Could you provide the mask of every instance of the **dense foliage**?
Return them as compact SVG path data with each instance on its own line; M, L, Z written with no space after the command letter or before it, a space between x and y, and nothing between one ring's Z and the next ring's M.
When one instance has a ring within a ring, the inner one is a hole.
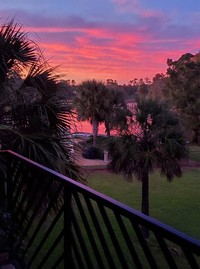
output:
M180 57L177 61L173 61L170 59L168 59L168 68L167 72L169 79L167 86L168 91L166 92L166 96L181 114L187 127L187 129L193 132L191 141L197 143L199 142L200 128L200 123L199 119L200 115L200 93L199 95L200 89L200 53L193 55L190 53L186 53Z
M98 130L99 123L104 122L108 136L110 135L110 130L115 129L127 129L127 125L128 117L132 115L126 104L123 93L114 88L106 87L104 83L93 80L85 80L77 87L76 96L74 100L74 105L76 109L78 116L78 120L88 120L92 124L93 130L93 142L94 146L96 145Z
M50 67L43 57L37 45L28 38L27 34L22 31L22 27L12 21L2 25L0 29L0 130L0 142L2 149L7 149L12 150L55 170L76 179L81 179L80 169L75 163L67 146L67 143L63 143L63 138L67 139L70 128L72 112L67 100L65 93L60 86L59 81L59 76L55 73L55 69ZM1 162L1 167L3 170L3 162Z
M98 133L98 129L99 123L103 122L105 118L105 115L108 113L109 109L109 105L108 92L105 86L102 82L98 82L95 80L86 80L81 83L77 89L76 96L74 100L74 105L76 109L78 116L78 120L88 120L92 124L93 130L93 143L95 147L96 143Z
M85 148L82 153L82 156L87 159L102 159L102 160L104 159L104 155L103 150L97 147L91 146L92 147Z

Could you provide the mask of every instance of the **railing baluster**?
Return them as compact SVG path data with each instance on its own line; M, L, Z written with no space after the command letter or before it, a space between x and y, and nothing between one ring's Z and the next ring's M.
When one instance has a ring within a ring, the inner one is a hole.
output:
M110 251L108 247L103 233L101 228L100 227L99 222L95 214L94 210L90 201L86 196L85 194L84 197L84 198L86 202L88 209L92 218L93 223L98 235L100 241L102 245L103 250L108 263L111 269L115 269L116 267L115 263L113 261Z
M76 241L72 233L72 246L74 253L74 259L76 259L76 263L77 263L79 267L77 267L83 269L85 268L87 269L85 266L81 256L78 248L77 245Z
M152 254L146 242L137 223L134 222L132 218L131 221L131 222L134 229L141 245L145 255L146 255L147 260L152 269L158 269L158 267L154 258L152 255Z
M105 268L100 254L95 241L89 224L83 208L79 198L77 194L77 193L74 192L73 195L75 199L77 205L82 218L82 220L84 224L86 230L88 234L89 239L92 246L92 248L96 257L97 263L99 264L99 268L101 269Z
M42 204L45 196L46 196L49 189L52 183L50 180L46 187L46 188L43 193L42 191L41 198L37 202L34 209L33 210L32 214L29 216L29 220L26 224L23 229L22 238L26 238L25 237L28 233L32 224L39 214L39 211Z
M20 228L21 226L22 228L22 226L27 220L26 221L29 212L30 212L33 206L31 202L32 201L34 201L34 199L39 191L40 189L40 182L38 182L35 188L35 190L31 190L32 193L29 195L27 196L31 196L27 199L29 199L25 207L22 212L21 217L21 218L18 224Z
M64 248L65 252L64 261L64 268L67 268L70 264L71 266L73 265L72 254L72 195L71 191L70 186L65 183L64 186ZM71 268L73 268L72 266Z
M40 220L33 233L30 239L29 240L27 245L24 251L24 255L25 253L32 244L34 240L35 240L37 235L45 221L49 213L52 208L55 201L59 195L62 189L62 184L60 184L60 185L56 191L54 197L55 198L51 200L47 208L43 214L41 219ZM22 236L25 237L25 236L27 233L27 232L26 230ZM22 255L20 259L22 259L23 256Z
M12 202L11 204L12 199L12 195L13 191L12 186L12 182L11 165L11 156L7 156L6 160L5 165L7 165L7 178L5 175L4 184L4 198L2 202L4 202L3 207L4 210L8 211L12 210Z
M64 251L56 261L54 264L53 263L51 269L55 269L59 268L60 263L62 263L64 259Z
M119 259L121 264L124 269L128 269L129 267L125 259L121 249L118 241L114 232L111 224L108 217L104 207L100 204L98 204L98 206L100 210L102 216L105 224L109 233L111 239L113 243L113 245L115 249L117 256Z
M37 269L41 269L39 268L43 269L44 267L44 265L52 253L55 249L59 242L60 242L64 235L64 228L63 226L63 230L59 233L57 237L50 247L46 254L38 266Z
M87 248L80 229L74 214L72 212L72 220L73 226L77 236L77 238L81 247L81 250L84 255L85 261L88 267L89 268L93 268L92 263L90 256L90 255Z
M64 204L60 209L50 226L43 237L40 241L40 242L32 256L32 257L29 258L28 266L30 267L34 260L37 256L39 253L42 247L43 246L50 235L50 234L53 230L58 222L64 210Z
M13 196L11 202L12 206L15 210L16 212L17 208L18 204L19 204L20 200L19 198L21 193L23 189L23 181L19 179L22 176L20 175L19 174L19 178L12 180L13 194Z
M20 216L23 211L23 207L26 202L28 198L29 192L30 194L31 186L26 186L26 188L27 189L23 190L23 186L27 184L24 183L24 177L23 175L22 184L22 188L19 195L20 195L20 200L16 211L15 212L16 216Z
M184 247L186 246L182 247L183 253L184 251L185 256L189 263L192 269L198 269L200 268L191 252L187 249Z
M143 268L140 261L135 249L135 248L128 234L126 227L123 222L121 216L116 212L115 211L115 216L120 228L126 243L128 248L133 261L137 269L141 269Z
M170 268L176 269L178 268L169 250L169 249L164 240L161 236L160 234L155 233L155 236L160 246L166 260Z

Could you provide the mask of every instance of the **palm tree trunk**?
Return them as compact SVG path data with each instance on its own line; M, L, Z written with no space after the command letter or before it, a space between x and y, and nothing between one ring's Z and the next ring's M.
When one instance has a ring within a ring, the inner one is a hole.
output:
M141 209L142 213L149 216L149 175L147 171L144 171L142 177L142 202ZM145 239L149 237L149 232L148 228L144 227L142 227L142 233Z
M93 146L96 146L98 132L99 122L98 120L94 118L92 122L93 134Z
M110 130L109 121L105 121L105 126L106 132L108 137L110 137Z

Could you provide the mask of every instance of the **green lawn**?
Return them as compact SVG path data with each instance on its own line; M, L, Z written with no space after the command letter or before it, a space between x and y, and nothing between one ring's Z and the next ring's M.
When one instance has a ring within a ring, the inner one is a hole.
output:
M157 172L151 175L150 180L150 215L158 220L163 222L200 240L200 169L196 169L192 170L186 170L181 178L176 178L171 182L169 182ZM131 183L125 181L122 176L106 172L100 172L96 173L90 173L88 180L88 185L94 189L107 195L113 198L138 210L140 210L141 194L141 182L135 180Z
M199 201L200 191L200 169L191 170L185 171L182 178L177 178L172 182L167 182L165 178L161 178L158 172L154 174L150 177L150 214L157 219L199 239L200 239L200 205ZM107 172L90 172L88 180L88 186L136 209L140 210L141 192L141 182L135 181L131 183L125 181L122 176ZM131 269L133 264L128 251L126 251L127 247L119 228L114 215L112 211L106 210L111 224L119 242L121 248L127 255L127 262ZM92 202L96 216L97 214L99 224L102 229L112 256L115 257L116 268L121 268L120 264L104 223L103 221L96 202ZM83 239L90 254L91 260L96 264L96 259L92 250L85 227L84 227L80 213L74 202L74 210L79 228L82 233ZM160 268L165 269L169 268L167 267L154 236L153 238L152 234L148 242ZM139 244L137 244L137 240L129 221L124 220L129 235L133 242L140 259L145 269L149 267L146 262L143 252ZM103 255L104 251L98 237L93 221L84 202L80 194L80 200L84 209L91 231L101 254ZM54 240L62 229L63 225L63 218L59 222L55 227L51 234L51 238L45 242L44 248L40 253L40 258L47 253L48 248L50 244L49 241ZM185 269L189 268L182 253L173 255L179 269ZM63 250L63 240L50 257L54 261ZM170 242L169 242L167 246L181 250ZM81 247L79 249L81 257L84 261L84 254ZM75 240L79 246L76 232L74 232ZM49 268L51 261L44 268ZM40 237L44 233L42 229ZM37 264L32 268L38 268ZM200 264L199 257L197 262ZM61 266L57 268L64 268Z
M189 158L196 161L200 161L200 147L196 145L190 145L189 148Z

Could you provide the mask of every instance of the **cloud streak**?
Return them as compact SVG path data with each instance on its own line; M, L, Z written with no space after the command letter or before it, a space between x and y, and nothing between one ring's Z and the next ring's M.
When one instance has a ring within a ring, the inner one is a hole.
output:
M37 42L42 50L45 58L50 59L54 65L59 65L62 73L66 74L66 78L74 79L78 82L84 79L91 78L95 78L105 80L108 78L116 79L119 83L126 83L135 77L148 77L152 78L156 73L165 72L167 68L166 62L168 58L176 59L186 52L198 52L200 44L200 39L198 35L199 24L197 22L197 12L187 25L182 22L176 22L172 20L170 14L164 15L162 10L145 9L141 6L139 1L121 0L112 0L113 13L108 20L94 19L95 16L88 17L81 13L72 13L65 16L60 16L49 12L44 14L34 12L30 10L21 10L12 8L0 10L0 18L10 18L14 16L16 21L24 25L24 29L29 33L30 38ZM130 13L135 15L129 18Z

